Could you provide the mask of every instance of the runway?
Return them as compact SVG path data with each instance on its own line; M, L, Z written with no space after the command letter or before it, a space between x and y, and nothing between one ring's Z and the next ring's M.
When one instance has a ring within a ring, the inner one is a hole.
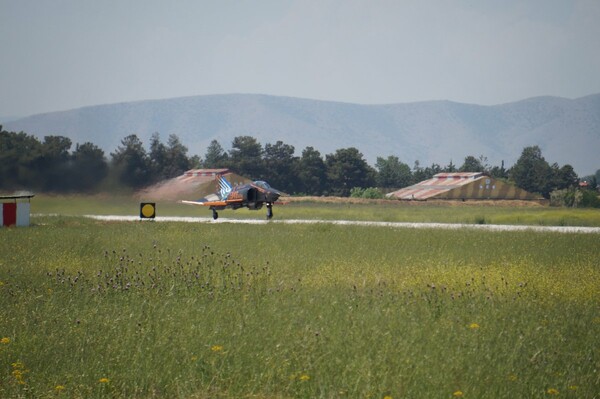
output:
M560 226L510 225L478 224L427 223L393 222L336 220L284 219L273 219L269 221L262 219L243 219L221 218L214 220L208 217L176 217L162 216L151 220L158 222L176 222L221 224L225 223L238 224L252 224L256 225L271 224L328 224L346 226L362 226L407 229L444 229L448 230L465 229L492 231L528 231L541 232L574 233L600 234L600 227ZM124 221L128 222L143 221L139 217L135 216L103 215L84 215L84 217L102 221Z

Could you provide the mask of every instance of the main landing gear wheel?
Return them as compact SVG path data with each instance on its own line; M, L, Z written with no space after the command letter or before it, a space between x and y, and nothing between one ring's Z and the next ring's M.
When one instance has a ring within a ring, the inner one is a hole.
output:
M273 216L272 204L267 204L267 216L266 214L267 220L270 220Z
M212 210L213 214L213 219L216 220L218 219L218 212L214 209Z

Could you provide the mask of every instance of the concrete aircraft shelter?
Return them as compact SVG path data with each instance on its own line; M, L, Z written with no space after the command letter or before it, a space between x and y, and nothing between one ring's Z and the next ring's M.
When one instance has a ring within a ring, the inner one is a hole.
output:
M207 195L218 191L218 176L225 176L230 183L234 186L245 183L250 182L247 178L238 175L225 168L220 169L195 169L189 170L177 177L163 181L138 192L138 196L147 200L180 200L184 199L191 200L197 199Z
M408 187L387 194L386 197L404 200L452 199L471 200L497 199L498 200L538 200L542 198L538 195L532 194L511 184L493 178L477 172L460 172L456 173L440 173L433 176L433 178L429 179Z

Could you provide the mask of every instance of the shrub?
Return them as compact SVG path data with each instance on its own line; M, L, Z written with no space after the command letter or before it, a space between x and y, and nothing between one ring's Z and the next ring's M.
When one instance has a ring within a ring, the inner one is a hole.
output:
M578 207L599 208L600 208L600 198L596 192L592 190L581 190L581 199Z
M354 198L378 199L384 198L383 193L378 189L374 187L365 188L355 187L351 189L350 196Z
M577 189L564 189L562 190L556 190L551 193L550 198L550 205L560 207L587 208L593 207L594 208L600 208L600 199L594 191Z

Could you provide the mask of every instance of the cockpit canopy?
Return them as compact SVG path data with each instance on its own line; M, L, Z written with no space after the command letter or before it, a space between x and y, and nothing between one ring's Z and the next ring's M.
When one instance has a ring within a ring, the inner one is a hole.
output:
M264 189L271 189L271 187L267 182L263 181L254 181L254 185L255 185Z

